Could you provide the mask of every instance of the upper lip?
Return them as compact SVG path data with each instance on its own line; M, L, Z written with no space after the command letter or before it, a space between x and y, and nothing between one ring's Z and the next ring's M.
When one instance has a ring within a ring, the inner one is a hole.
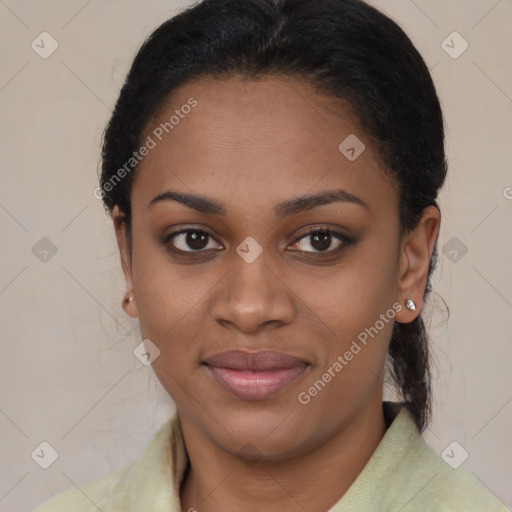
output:
M202 361L210 366L236 370L243 371L261 371L290 368L308 365L308 362L301 358L287 354L270 350L264 350L257 352L250 352L239 350L232 350L224 352L218 353Z

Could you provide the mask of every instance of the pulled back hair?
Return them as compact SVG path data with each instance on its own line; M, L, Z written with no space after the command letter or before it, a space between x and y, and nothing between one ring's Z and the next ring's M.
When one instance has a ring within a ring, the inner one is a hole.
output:
M203 0L160 25L146 40L138 52L126 79L104 134L100 183L101 194L106 212L111 215L114 206L118 205L126 228L131 252L131 220L130 193L137 166L120 180L118 172L141 146L143 133L151 118L175 90L193 79L237 75L250 79L277 76L289 76L308 83L335 101L344 99L353 108L367 137L372 141L382 162L398 187L400 234L417 227L423 209L431 205L438 207L435 199L445 179L447 168L444 146L444 128L441 107L427 66L409 38L397 24L379 11L360 0ZM431 412L431 385L429 343L423 319L420 314L413 322L404 325L395 321L388 354L388 363L398 392L415 419L418 430L425 431ZM430 264L424 300L431 290L431 274L438 261L437 242Z

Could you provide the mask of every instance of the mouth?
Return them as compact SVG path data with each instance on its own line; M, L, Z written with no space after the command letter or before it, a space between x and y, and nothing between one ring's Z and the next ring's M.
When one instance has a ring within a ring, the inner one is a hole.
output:
M290 355L268 350L254 353L237 350L233 350L215 355L207 359L202 363L215 381L225 389L238 398L245 400L262 400L268 398L296 382L311 365L306 361Z

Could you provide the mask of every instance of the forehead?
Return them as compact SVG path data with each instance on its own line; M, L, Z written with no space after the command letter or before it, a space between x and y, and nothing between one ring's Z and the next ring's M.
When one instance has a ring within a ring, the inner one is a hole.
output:
M142 141L153 140L152 147L139 166L132 192L132 202L144 207L157 195L168 189L217 197L227 204L236 201L249 207L265 207L269 203L276 204L292 196L333 188L342 188L349 193L362 195L367 203L387 202L396 205L396 191L348 103L333 100L317 93L310 85L288 78L270 78L250 80L232 77L221 79L201 79L185 84L173 93L148 123Z

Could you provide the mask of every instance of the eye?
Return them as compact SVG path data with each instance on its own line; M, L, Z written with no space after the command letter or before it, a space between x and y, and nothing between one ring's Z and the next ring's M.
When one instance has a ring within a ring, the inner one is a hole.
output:
M352 243L351 238L338 232L325 228L316 228L308 231L292 244L292 251L303 252L317 254L330 254L338 252L346 246ZM214 237L209 233L203 230L197 229L187 229L165 235L161 240L162 244L169 246L171 250L177 253L199 253L222 249L223 247L215 241Z
M305 252L322 253L333 253L338 251L341 247L350 243L351 239L343 234L327 229L312 229L291 245L297 249L291 249ZM310 246L314 250L309 250Z
M162 240L163 245L170 245L172 250L179 252L205 252L208 250L219 248L219 244L216 243L211 235L205 231L196 229L189 229L166 235ZM214 242L212 246L209 242Z

